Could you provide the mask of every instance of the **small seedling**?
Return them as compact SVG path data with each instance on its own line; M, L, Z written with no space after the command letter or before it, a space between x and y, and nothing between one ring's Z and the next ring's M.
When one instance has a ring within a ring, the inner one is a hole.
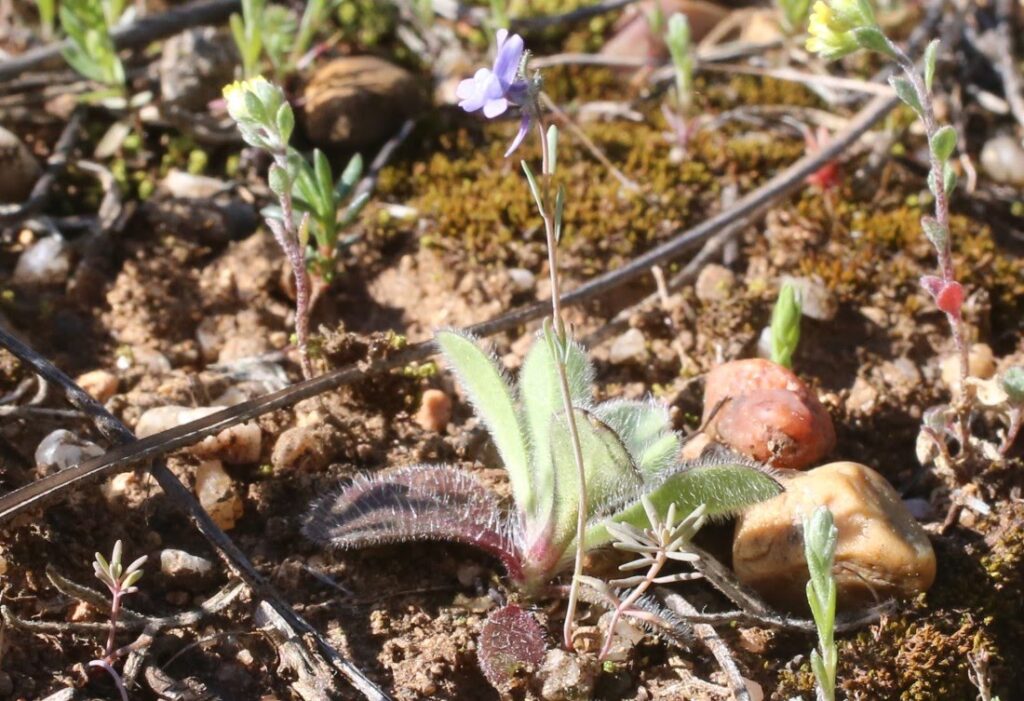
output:
M102 657L90 662L89 666L104 669L111 677L120 693L122 700L127 701L128 695L120 676L112 665L121 655L116 647L117 627L121 611L122 599L126 596L137 591L136 585L143 575L142 567L148 556L139 557L125 568L122 564L123 543L119 540L114 545L109 561L97 552L93 566L97 578L106 585L111 595L111 607L109 617L109 633Z
M834 641L834 633L837 596L836 583L832 571L838 536L831 511L826 507L818 507L810 517L805 517L803 523L805 555L810 576L806 588L807 598L818 633L818 648L811 652L811 666L817 682L817 701L834 701L838 653Z
M330 9L328 0L315 0L305 3L301 19L287 6L262 0L242 0L242 12L233 14L230 19L232 35L242 60L242 71L244 80L254 78L261 74L263 58L267 60L277 81L284 81L301 63L312 42L317 30L323 23Z
M274 158L268 173L268 185L278 199L278 205L263 209L264 218L292 267L296 288L296 340L300 351L303 373L308 379L313 374L308 330L312 291L309 268L322 280L329 282L333 275L338 248L339 232L352 223L368 199L368 195L360 195L338 216L339 205L350 193L361 173L361 157L354 157L338 181L334 182L329 163L321 151L315 151L312 167L289 143L294 126L294 113L280 88L261 77L249 81L237 82L224 88L228 112L235 121L246 144L269 153ZM306 256L312 237L312 255Z
M56 5L56 0L36 0L36 5L40 20L40 24L41 36L44 41L48 41L53 38L54 32L54 25L57 10Z
M124 69L113 43L110 32L119 19L123 6L123 0L64 0L60 3L59 14L62 26L67 35L67 43L61 50L62 55L71 67L85 78L105 86L104 90L90 94L87 99L97 101L120 97L126 103L126 81Z
M619 567L623 572L647 568L645 573L611 581L609 586L628 590L614 609L598 659L604 659L610 650L618 621L622 615L637 615L646 616L647 610L636 611L635 606L652 586L675 583L700 578L700 573L687 572L662 575L662 569L671 561L692 563L699 559L698 555L687 551L687 546L705 522L706 507L702 503L677 524L675 503L671 504L663 520L650 498L643 494L641 500L649 526L642 529L628 523L607 523L606 528L614 539L612 546L617 549L637 554L637 558ZM600 590L599 581L589 577L587 583Z
M788 369L792 369L792 357L799 343L802 309L798 293L794 286L787 282L782 285L773 311L770 330L771 338L771 360L776 363Z
M687 17L681 13L674 13L669 19L665 41L670 53L674 70L676 101L680 113L684 114L688 112L692 103L693 65L694 64L691 45L691 34Z
M903 75L890 77L890 83L901 100L915 112L924 128L929 147L930 165L928 185L934 197L934 216L924 216L920 222L925 235L936 251L938 262L938 275L923 276L921 286L932 298L937 308L946 315L960 362L960 381L956 386L950 412L955 419L951 425L955 439L962 448L956 462L967 463L972 450L968 417L974 400L968 389L968 348L962 310L965 293L955 274L951 250L949 220L949 201L958 180L951 160L957 147L957 132L951 125L939 125L934 108L932 90L935 75L939 40L932 41L925 50L921 71L903 50L886 36L877 22L869 0L818 0L814 5L808 28L807 50L819 54L828 60L834 60L860 50L875 51L893 60Z

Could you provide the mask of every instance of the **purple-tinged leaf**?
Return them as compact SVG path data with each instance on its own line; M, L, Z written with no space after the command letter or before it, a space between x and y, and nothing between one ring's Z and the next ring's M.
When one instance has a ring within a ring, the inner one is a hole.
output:
M517 674L531 667L537 667L542 663L546 651L545 632L532 614L513 604L506 606L491 613L481 629L478 642L478 658L481 669L488 680L499 691L506 691Z
M370 476L358 476L334 494L328 495L313 503L303 530L309 538L343 548L356 548L389 543L418 540L450 540L475 546L501 559L512 578L522 578L522 567L508 521L499 507L496 496L469 473L449 466L433 465L415 465Z

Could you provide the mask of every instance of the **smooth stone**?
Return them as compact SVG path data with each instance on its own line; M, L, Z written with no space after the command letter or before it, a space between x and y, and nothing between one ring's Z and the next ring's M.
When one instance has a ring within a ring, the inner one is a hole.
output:
M622 334L614 340L609 350L609 361L613 364L642 363L647 357L646 340L640 329L632 328Z
M507 270L514 292L519 293L526 293L534 290L536 283L536 276L529 270L522 268L513 268Z
M209 199L229 189L231 185L224 181L213 177L193 174L177 169L171 169L160 182L158 188L172 197L186 199Z
M715 302L729 299L735 285L735 275L731 269L718 264L708 264L702 268L695 282L694 288L697 298L704 302Z
M307 134L313 143L321 147L360 149L382 142L393 135L405 120L417 114L424 106L424 97L418 82L411 73L382 59L371 56L351 56L334 59L319 67L303 90L303 110Z
M70 273L72 262L71 248L65 239L58 235L51 235L38 240L21 253L16 264L13 275L13 282L20 284L33 284L37 285L60 284L66 281Z
M627 9L615 26L615 33L601 48L600 55L621 58L634 58L647 60L654 64L669 55L663 37L652 28L650 19L659 8L666 19L676 12L686 15L691 29L691 43L696 44L716 25L728 16L729 10L718 4L701 0L646 0Z
M42 172L41 168L37 160L16 134L0 126L0 174L0 203L21 203L27 198Z
M271 463L275 472L292 471L318 471L329 463L331 457L326 450L324 430L316 426L295 426L281 433L278 437L271 454Z
M200 503L218 527L224 530L231 530L244 511L243 502L235 487L232 479L225 471L220 460L208 460L201 463L196 471L195 484L195 491Z
M968 352L968 376L984 380L990 378L995 374L996 366L994 354L990 346L982 343L972 344ZM941 362L941 378L946 387L955 390L959 388L960 380L960 354L954 354L944 358Z
M835 296L819 278L785 276L780 280L782 284L789 283L794 287L799 297L802 315L812 319L823 321L830 321L834 319L838 311L838 302Z
M77 384L98 402L105 403L117 392L118 386L118 379L116 375L107 370L99 369L84 373L75 380Z
M581 665L581 657L561 649L547 650L545 658L538 671L537 678L543 681L540 696L545 701L568 701L591 698L594 682L593 669Z
M1001 135L990 139L983 145L980 156L980 162L987 175L998 183L1019 186L1024 185L1024 148L1018 140L1008 135Z
M209 436L186 450L202 459L211 459L222 460L230 464L252 464L259 460L262 444L262 431L256 422L248 422L226 428L214 436ZM221 406L194 408L172 405L152 408L141 414L135 428L135 433L141 439L205 417L222 410L227 407Z
M210 102L220 99L222 88L233 80L235 67L239 63L238 53L229 35L218 31L212 27L204 27L189 30L173 36L164 42L159 65L160 89L164 102L189 111L205 111Z
M750 507L737 520L733 544L733 568L741 582L753 588L772 604L791 611L806 611L805 587L808 579L801 520L820 506L826 506L832 511L839 534L833 571L837 582L838 606L847 610L873 604L877 598L909 598L929 589L936 575L935 555L926 532L913 517L894 488L878 473L866 466L851 462L836 462L802 473L792 473L785 481L786 490L778 496Z
M89 459L103 455L105 451L102 447L90 441L81 438L75 434L65 429L57 429L44 437L37 447L34 456L36 464L40 466L55 467L61 470L81 463Z
M450 397L443 391L432 388L424 391L419 409L415 418L417 423L425 430L440 433L444 432L451 417L452 405Z
M200 590L206 586L215 575L215 568L213 562L200 556L196 556L182 550L169 548L161 551L160 556L160 566L161 572L170 582L173 586L193 590Z
M829 453L835 445L835 432L830 415L811 390L791 371L768 360L757 358L727 362L713 369L706 378L703 417L707 433L711 438L752 458L778 468L799 469L809 467Z

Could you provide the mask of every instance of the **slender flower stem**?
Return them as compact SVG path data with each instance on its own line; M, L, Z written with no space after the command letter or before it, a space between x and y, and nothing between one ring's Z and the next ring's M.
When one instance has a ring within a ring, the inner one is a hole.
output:
M114 655L116 643L117 624L119 619L123 593L119 588L115 590L111 590L112 597L111 606L109 617L109 631L104 653L104 660L111 662L116 659Z
M943 164L931 146L933 138L939 130L930 93L914 63L900 47L886 37L887 46L915 92L922 109L920 116L929 144L929 157L932 183L934 187L936 221L947 234L942 246L935 246L941 278L946 282L956 282L951 247L949 212L949 195L946 191ZM969 450L968 406L970 401L968 386L966 380L969 374L969 357L962 314L958 309L956 314L946 313L959 359L960 380L953 389L954 395L953 407L956 412L959 426L961 449L964 454Z
M313 378L313 371L309 350L310 285L310 279L306 268L305 257L299 241L299 233L295 228L290 176L288 186L279 196L282 213L281 230L271 227L279 244L284 251L292 268L296 290L296 315L295 324L297 344L300 355L301 368L305 379ZM273 153L276 166L288 173L287 148Z
M566 417L573 449L579 484L575 562L572 583L570 588L563 631L564 643L567 649L572 649L575 611L577 606L585 552L584 540L588 507L585 467L575 414L570 391L563 349L568 342L561 307L554 214L551 207L550 189L552 170L547 136L539 109L537 123L542 149L542 174L543 188L541 214L545 228L551 288L552 324L558 343L555 360Z
M654 561L649 568L644 580L631 590L628 596L620 602L613 612L609 623L606 637L598 656L598 660L604 660L609 652L614 638L616 625L624 612L629 611L632 607L654 583L660 572L669 559L664 549L657 553Z

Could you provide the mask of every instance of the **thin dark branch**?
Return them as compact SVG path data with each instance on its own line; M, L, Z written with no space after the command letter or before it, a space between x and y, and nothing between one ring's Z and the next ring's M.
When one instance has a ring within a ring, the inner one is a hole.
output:
M344 367L264 396L234 406L203 418L110 450L107 454L41 479L0 497L0 525L20 513L67 492L70 488L128 468L132 465L195 443L226 428L323 393L430 357L436 351L430 341L411 346L388 359ZM769 203L778 201L803 187L804 179L826 163L838 157L895 107L899 100L895 97L880 97L873 100L852 119L846 128L818 152L804 156L756 190L739 199L732 208L710 218L693 228L682 232L622 267L595 277L563 296L563 304L580 304L646 275L651 266L665 263L679 257L737 220L748 217ZM468 332L483 337L513 330L529 322L543 317L548 311L547 303L539 301L467 328ZM14 338L0 329L0 343L6 344Z
M143 47L151 42L172 36L191 27L221 23L240 8L240 0L207 0L172 9L163 13L144 17L131 25L114 30L113 37L116 47L122 49ZM69 44L64 40L34 49L0 63L0 81L8 81L27 71L39 68L51 60L60 56L62 49Z
M264 600L288 625L302 636L311 636L319 652L367 698L373 701L384 701L390 698L350 662L344 659L316 629L295 613L274 588L268 583L234 542L217 526L194 496L161 461L155 461L151 471L161 488L176 505L186 512L197 529L204 535L227 566L250 588L254 595ZM62 388L71 404L90 416L97 428L107 440L115 444L130 444L136 440L133 433L62 371L16 337L0 328L0 344L49 382Z

